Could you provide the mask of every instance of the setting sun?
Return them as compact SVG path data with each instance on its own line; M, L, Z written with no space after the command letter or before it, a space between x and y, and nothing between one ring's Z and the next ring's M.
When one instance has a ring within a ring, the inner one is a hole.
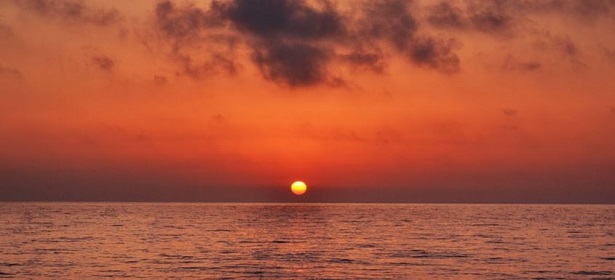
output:
M0 277L48 279L144 277L158 279L280 278L285 279L340 278L356 279L505 278L558 279L615 278L615 35L615 0L131 0L0 0L0 257Z
M307 188L307 186L304 182L300 181L295 181L291 186L291 191L296 195L302 195L306 192Z

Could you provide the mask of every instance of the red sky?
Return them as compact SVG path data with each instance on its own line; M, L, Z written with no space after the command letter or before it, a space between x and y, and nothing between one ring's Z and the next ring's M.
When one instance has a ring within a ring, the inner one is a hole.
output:
M0 200L296 201L288 189L292 180L305 180L310 190L300 201L504 202L615 202L615 35L615 2L606 0L520 1L277 1L135 1L18 0L0 2Z

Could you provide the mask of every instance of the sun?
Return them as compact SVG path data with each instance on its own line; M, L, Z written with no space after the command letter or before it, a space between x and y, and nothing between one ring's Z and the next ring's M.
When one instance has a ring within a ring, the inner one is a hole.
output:
M304 182L300 181L296 181L292 183L291 187L291 191L296 195L302 195L306 192L307 188L307 186Z

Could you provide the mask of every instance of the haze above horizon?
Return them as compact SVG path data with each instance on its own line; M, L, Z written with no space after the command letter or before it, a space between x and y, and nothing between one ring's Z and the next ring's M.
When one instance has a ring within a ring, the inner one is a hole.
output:
M0 2L0 201L201 201L376 202L587 203L615 203L615 37L615 2L607 0L517 1L398 1L260 1L238 0L204 1L147 1L11 0ZM288 186L299 179L310 187L303 196L293 196Z

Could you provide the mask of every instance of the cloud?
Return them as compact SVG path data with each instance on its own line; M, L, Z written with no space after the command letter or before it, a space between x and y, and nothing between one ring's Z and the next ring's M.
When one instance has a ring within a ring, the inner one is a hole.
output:
M467 17L464 12L460 7L456 6L451 2L447 1L444 1L439 3L428 8L427 21L433 25L444 28L461 29L467 28L468 22Z
M180 62L182 69L180 73L196 79L203 77L221 73L234 74L237 70L237 66L233 56L230 56L215 52L208 54L206 58L199 60L194 57L189 55L184 52L176 52L175 54L176 61Z
M401 134L398 130L388 127L384 127L376 131L375 138L375 143L380 144L388 144L398 142L403 140L403 138Z
M443 1L429 8L427 19L434 26L453 32L466 32L470 31L484 33L502 40L508 41L513 39L524 40L530 37L530 47L537 52L526 58L530 52L524 52L520 58L514 58L510 55L506 57L501 69L528 72L534 72L542 69L549 65L557 64L564 60L573 68L585 67L586 63L581 55L582 51L574 40L565 34L560 34L548 27L537 25L543 17L558 17L568 21L571 17L586 23L592 23L610 13L615 6L615 1L611 0L602 1L564 0L560 1L544 0L512 1L503 1L495 0L489 1L467 0L453 3Z
M14 36L14 32L11 26L4 24L1 21L0 24L0 36L4 38L6 38Z
M615 0L578 1L529 0L513 1L489 0L439 1L421 10L422 6L403 0L387 0L342 2L331 0L312 1L302 0L272 0L262 1L240 0L215 0L205 7L185 2L179 3L166 0L158 3L155 8L155 25L160 34L171 43L171 57L180 65L180 73L197 79L221 73L234 74L240 69L237 47L248 47L250 60L267 80L292 87L302 87L323 84L345 83L344 77L334 72L333 62L338 62L354 71L370 71L374 73L385 73L388 62L393 56L405 58L407 62L420 68L434 70L447 74L460 72L463 63L456 52L461 46L458 32L474 32L483 33L500 40L508 40L527 33L540 43L569 57L575 56L580 52L575 42L566 36L555 35L532 25L534 17L547 14L562 17L574 16L578 18L602 17L615 7ZM528 58L523 58L503 68L534 72L544 67L546 62ZM435 32L426 24L445 32Z
M567 2L568 4L565 8L567 11L575 15L579 18L586 20L594 20L600 17L610 15L613 9L615 9L615 1L611 0L594 0L590 1L580 0L574 0Z
M412 40L415 36L418 29L418 24L414 17L409 13L408 1L398 0L388 0L384 1L379 1L367 2L362 8L362 17L358 24L357 36L363 38L368 43L373 40L383 40L389 43L397 50L401 52L407 51L411 46Z
M510 32L516 22L509 6L506 1L475 1L470 5L469 20L474 28L479 31L487 33L502 35Z
M575 68L585 68L587 65L582 52L574 41L565 35L553 34L548 31L537 33L538 37L534 44L536 49L543 53L543 55L548 55L552 57L551 63L555 63L561 61L567 62L571 66Z
M383 56L379 53L369 52L354 51L347 54L340 55L340 58L345 62L349 64L356 70L365 70L367 69L377 73L383 73L386 66Z
M173 60L180 65L181 70L178 74L187 76L196 79L221 73L234 74L238 67L235 60L234 47L236 43L236 39L224 29L226 23L220 16L217 10L218 2L212 2L210 10L205 10L187 2L180 6L170 1L162 1L155 6L155 26L162 36L170 42L170 53Z
M530 71L534 71L540 69L542 66L542 64L538 62L527 62L523 63L520 63L519 65L522 70Z
M410 65L453 75L461 70L463 61L457 55L464 39L462 33L475 32L486 34L497 40L506 40L527 35L534 36L525 42L539 42L571 58L582 52L574 40L564 35L552 35L534 24L537 16L573 18L588 22L609 17L615 8L615 0L525 0L513 1L491 0L426 1L427 6L404 0L343 1L339 0L214 0L199 4L192 0L178 1L160 0L153 5L152 20L154 31L152 37L162 41L162 46L148 41L147 46L161 46L177 66L176 74L199 80L214 75L232 75L243 69L242 63L253 65L259 70L262 77L273 82L291 87L302 87L324 84L346 84L345 67L353 71L369 71L375 74L385 74L390 60L401 57ZM11 0L21 10L41 17L72 24L106 26L122 21L124 16L116 9L99 7L84 0ZM548 65L547 61L534 58L520 58L512 68L524 71L536 71Z
M508 117L513 117L517 115L517 110L510 108L503 108L502 111L502 113Z
M353 142L365 142L368 140L363 137L359 135L353 130L348 130L348 131L337 128L335 128L329 133L331 134L324 136L328 140L334 141Z
M344 26L342 22L341 17L330 2L323 2L321 7L317 8L309 5L306 1L298 0L269 0L260 2L249 0L236 0L226 2L226 5L213 5L212 7L221 15L232 23L234 27L240 31L268 41L276 39L295 39L299 40L331 38L337 36L344 31Z
M302 123L297 126L297 134L305 138L315 140L347 142L366 144L371 145L384 145L405 143L404 135L396 129L388 126L375 127L374 131L366 131L356 130L351 128L338 126L327 127L325 126L316 126L310 123Z
M226 117L219 113L217 113L211 117L211 120L217 123L223 123L226 119Z
M146 142L150 141L150 139L144 132L140 132L135 136L134 140L137 142Z
M558 16L565 19L574 18L581 22L592 23L601 18L610 16L615 8L615 1L611 0L525 0L513 1L491 0L466 0L464 1L441 1L428 7L426 18L431 25L441 28L481 32L496 36L510 36L525 25L532 27L535 27L529 24L528 18L550 14Z
M327 67L333 56L333 49L325 44L326 41L339 41L345 32L341 17L331 4L326 2L320 7L312 7L304 1L297 1L275 0L265 1L235 0L212 6L222 18L226 19L234 29L245 36L252 49L252 60L259 68L266 79L292 86L307 86L325 82L331 80Z
M167 84L168 80L165 76L157 75L156 74L153 78L155 84L161 86Z
M20 79L23 78L23 77L22 73L18 70L14 68L8 67L1 65L0 66L0 76L8 76L8 77Z
M509 54L504 61L502 68L503 70L512 71L518 71L518 70L530 72L537 71L541 69L543 64L535 60L521 61Z
M471 30L498 36L510 35L517 20L515 10L508 1L466 1L456 2L442 1L427 8L427 21L434 26L441 28L457 30Z
M460 60L453 51L457 46L452 39L444 39L422 34L418 35L419 24L410 11L411 5L408 1L398 0L382 1L368 2L363 8L363 14L361 19L358 23L357 37L364 40L363 44L370 44L378 46L378 41L382 41L393 47L396 51L400 53L411 62L422 67L439 70L445 73L454 73L460 70Z
M325 69L325 65L329 60L331 55L326 49L322 49L305 43L289 43L285 44L279 43L265 42L255 49L254 60L261 70L266 78L274 81L278 81L293 86L303 86L310 85L322 82L326 80L328 75Z
M577 46L573 40L566 36L558 35L551 34L550 32L543 32L538 34L539 36L535 44L537 48L551 52L555 51L561 54L569 57L573 57L579 54L579 50Z
M520 130L520 126L512 124L504 124L499 127L502 129L502 130L511 132L515 132Z
M441 72L453 74L459 71L460 67L460 61L457 55L453 51L455 44L455 40L445 40L437 38L427 37L421 37L423 38L418 38L413 41L413 45L407 54L409 58L419 66L440 70Z
M569 38L563 38L559 37L561 38L554 38L553 40L553 44L559 48L563 53L570 56L574 56L578 53L578 49L575 43Z
M14 3L23 10L36 14L42 17L55 18L70 23L89 24L99 26L107 26L115 23L121 20L121 15L117 9L102 9L90 7L83 3L85 1L73 0L15 0Z
M610 61L615 63L615 50L612 50L606 47L602 46L602 50L605 57Z
M114 61L110 58L104 55L99 55L92 57L92 58L91 62L101 70L106 71L110 71L114 68L115 64L115 61Z
M174 38L178 40L186 40L191 39L199 35L200 31L204 28L219 27L223 24L222 20L217 17L215 11L204 10L194 6L193 4L188 4L179 7L170 1L165 1L157 3L155 10L155 14L156 24L158 28L165 36Z
M251 61L258 68L265 79L292 87L301 87L322 84L344 84L343 78L330 71L332 61L341 61L355 70L368 70L382 74L387 64L383 48L389 48L419 67L439 70L445 73L456 73L460 67L460 62L454 51L457 45L451 40L418 33L418 23L411 13L409 2L399 0L357 2L358 11L345 11L338 8L334 2L325 0L316 2L281 0L255 1L244 0L212 1L208 9L189 4L179 5L169 1L158 2L155 11L156 28L172 45L172 55L182 68L181 73L197 78L222 72L234 73L237 58L233 48L239 44L249 47Z

